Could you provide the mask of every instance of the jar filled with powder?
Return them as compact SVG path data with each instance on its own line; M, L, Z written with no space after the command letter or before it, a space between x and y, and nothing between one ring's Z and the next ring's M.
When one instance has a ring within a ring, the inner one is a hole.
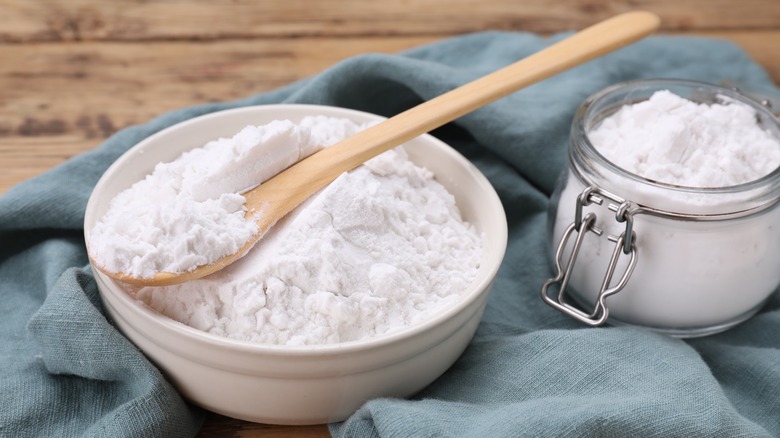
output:
M614 85L588 98L576 112L570 139L569 162L551 201L550 229L555 276L544 283L540 294L546 303L584 323L596 326L604 323L638 325L679 337L703 336L725 330L749 318L761 308L780 283L780 123L767 107L735 90L698 82L679 80L641 80Z

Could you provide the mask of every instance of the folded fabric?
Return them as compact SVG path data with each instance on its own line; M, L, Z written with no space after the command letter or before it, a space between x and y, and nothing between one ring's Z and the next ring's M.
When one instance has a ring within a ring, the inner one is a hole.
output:
M549 197L565 164L569 128L575 108L590 94L618 81L655 77L689 78L715 83L730 81L762 95L780 96L768 75L737 47L724 41L683 37L652 37L500 100L434 132L476 164L491 181L503 201L509 224L509 247L482 322L469 348L448 372L411 400L381 399L368 402L347 421L329 426L336 436L777 436L780 432L780 299L776 295L757 316L729 332L687 342L635 328L586 328L540 302L538 288L552 272L547 257L546 227ZM344 61L317 76L277 91L234 102L202 105L171 112L145 124L122 130L97 148L12 189L0 198L0 368L0 436L192 436L203 420L202 411L187 404L151 363L105 319L89 266L82 236L83 213L91 190L104 170L130 146L160 129L198 115L232 107L283 102L336 105L388 116L528 55L563 37L544 38L524 33L488 32L463 36L396 55L364 55Z

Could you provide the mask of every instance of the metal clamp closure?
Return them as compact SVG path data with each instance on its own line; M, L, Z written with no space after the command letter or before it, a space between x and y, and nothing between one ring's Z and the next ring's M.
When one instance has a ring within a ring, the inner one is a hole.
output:
M609 310L606 303L606 298L622 290L629 280L637 261L636 235L633 229L633 214L637 210L632 203L608 192L594 187L588 187L577 198L574 222L568 226L561 238L555 254L556 276L547 280L541 288L542 299L549 305L570 316L589 325L596 326L603 324L609 316ZM583 216L583 208L593 204L602 205L606 199L609 210L615 213L615 220L620 223L625 223L625 231L618 236L610 235L606 237L616 245L608 264L593 310L588 313L566 301L566 290L583 241L589 230L597 236L602 236L603 230L595 226L597 215L591 211ZM610 288L621 255L629 255L628 265L617 283ZM570 239L576 233L576 237L567 261L563 260ZM560 284L557 297L550 297L549 288L555 284Z

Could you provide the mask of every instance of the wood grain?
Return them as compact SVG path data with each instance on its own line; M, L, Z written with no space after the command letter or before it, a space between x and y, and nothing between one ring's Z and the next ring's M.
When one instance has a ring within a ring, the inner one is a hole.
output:
M246 41L234 40L205 43L195 42L157 42L150 48L148 43L80 42L15 44L0 44L0 193L22 180L41 173L79 153L93 148L119 129L143 122L174 109L206 102L233 100L282 86L316 73L345 58L365 52L394 52L433 40L429 38L406 37L387 39L338 38Z
M392 53L456 35L483 30L531 31L544 34L582 28L609 16L635 9L651 10L662 17L662 33L726 38L740 45L780 83L780 7L777 0L383 0L57 0L0 0L0 194L19 182L39 174L81 152L94 148L112 133L177 108L212 101L228 101L277 88L319 72L345 58L367 52ZM329 436L326 426L286 427L253 424L210 414L200 437L223 436L312 437Z
M566 29L582 28L613 15L631 10L648 10L662 15L665 31L775 29L780 21L780 7L771 0L644 0L622 1L590 0L525 0L521 2L509 0L399 0L377 2L361 0L286 0L184 1L180 0L146 1L41 0L33 2L3 0L4 29L0 33L0 41L27 42L31 41L140 40L180 39L191 40L341 36L449 35L491 29L518 29L543 33Z
M214 101L227 101L282 86L316 73L345 58L365 52L391 53L462 33L490 29L522 30L546 33L583 27L600 18L635 7L655 11L663 16L663 30L727 38L741 45L780 82L780 10L774 0L712 0L611 2L595 0L533 1L488 0L477 3L467 0L385 1L380 12L375 4L358 0L330 1L287 0L283 2L261 1L212 2L208 1L42 1L0 0L0 85L0 194L16 183L43 172L77 154L94 147L117 130L180 107Z
M290 426L269 425L239 421L234 419L213 413L209 413L203 426L198 434L198 438L208 438L212 437L225 438L248 438L252 437L275 438L312 438L331 437L326 425Z

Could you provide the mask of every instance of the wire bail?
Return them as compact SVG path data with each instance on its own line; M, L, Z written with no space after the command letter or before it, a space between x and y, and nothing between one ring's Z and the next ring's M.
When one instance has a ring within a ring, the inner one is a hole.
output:
M542 299L550 306L582 322L592 326L602 325L607 319L609 315L606 298L622 290L627 283L636 265L637 257L636 235L633 229L633 215L636 210L631 202L596 187L589 186L577 198L574 222L568 226L561 238L555 254L556 276L549 279L542 285L541 292ZM566 290L583 241L589 230L597 236L602 236L603 230L595 226L597 216L593 211L583 215L583 208L593 204L601 206L606 199L609 211L615 212L615 221L625 224L625 231L618 236L610 235L606 238L616 244L611 257L593 309L589 314L566 301ZM628 265L616 285L610 288L621 255L629 255ZM565 264L563 259L570 239L576 232L576 237L570 254ZM554 284L561 284L556 297L551 297L549 291Z

